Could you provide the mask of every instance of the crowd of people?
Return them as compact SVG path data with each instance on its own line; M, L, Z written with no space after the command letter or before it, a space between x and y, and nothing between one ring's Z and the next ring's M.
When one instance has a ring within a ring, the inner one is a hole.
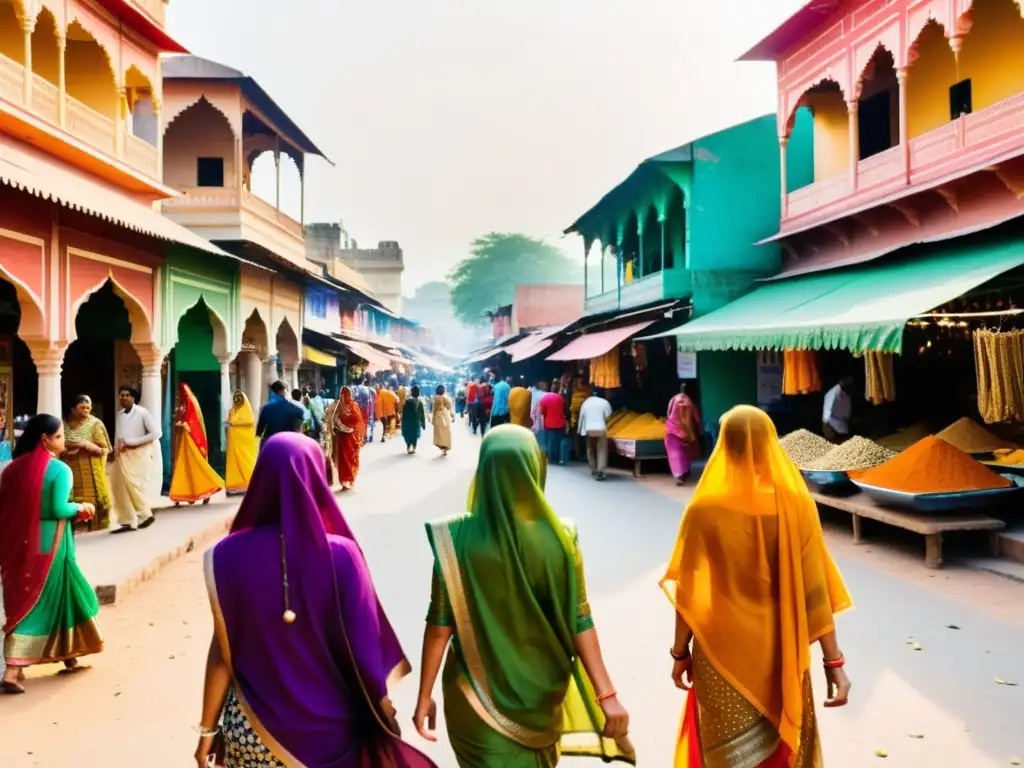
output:
M568 754L636 764L627 714L606 667L588 597L578 527L559 517L544 494L548 466L561 461L567 435L580 436L596 480L605 475L609 402L580 381L531 388L506 380L458 385L454 402L441 384L429 402L417 387L372 388L360 380L332 400L323 393L291 393L278 381L257 419L244 393L236 393L227 422L226 481L209 464L206 428L195 394L182 383L175 412L172 499L197 504L222 489L245 493L230 534L206 553L205 574L215 622L208 657L195 763L204 766L369 765L427 768L435 764L402 737L388 688L412 669L373 587L367 564L341 510L333 486L351 489L358 474L360 455L380 420L382 441L400 433L411 455L430 417L436 446L447 455L454 421L466 413L483 437L466 513L427 524L426 539L434 560L413 726L422 739L436 741L434 688L440 676L448 740L460 766L551 767ZM722 417L721 436L684 515L661 586L673 606L675 621L665 672L688 694L675 765L774 768L821 765L820 744L810 684L811 644L820 644L830 707L846 705L850 690L833 618L852 604L826 546L813 501L766 414L743 405ZM159 439L159 430L131 388L124 388L115 445L97 427L87 398L78 398L67 421L44 414L29 420L2 479L0 506L4 693L25 693L25 667L58 662L68 674L85 669L79 659L103 650L96 596L76 563L73 523L100 525L102 509L128 529L148 527L153 519L139 452ZM682 391L669 408L679 416L682 461L694 427L692 406ZM110 487L101 484L108 454L115 455Z

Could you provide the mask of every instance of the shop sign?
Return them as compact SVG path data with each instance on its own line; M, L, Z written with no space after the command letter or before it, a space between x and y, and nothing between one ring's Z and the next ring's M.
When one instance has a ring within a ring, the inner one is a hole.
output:
M758 353L757 362L757 404L763 407L781 399L782 395L783 372L782 357L780 353L771 351L763 351Z
M697 352L691 352L677 351L677 378L685 380L693 380L698 378L697 367Z

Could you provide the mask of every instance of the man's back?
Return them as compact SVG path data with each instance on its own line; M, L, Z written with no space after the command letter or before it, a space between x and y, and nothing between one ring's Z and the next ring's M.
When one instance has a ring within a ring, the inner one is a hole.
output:
M303 410L295 404L290 402L280 395L274 394L261 409L257 427L257 437L265 441L275 434L283 432L296 432L300 431L304 415Z

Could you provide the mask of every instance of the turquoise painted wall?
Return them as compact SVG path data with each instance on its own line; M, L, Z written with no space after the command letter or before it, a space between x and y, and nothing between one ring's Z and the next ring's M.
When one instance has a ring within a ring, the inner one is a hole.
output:
M230 349L236 349L240 344L242 322L240 316L240 277L239 264L236 260L225 257L220 258L182 246L169 245L166 250L166 264L163 277L163 297L164 319L162 327L162 343L166 350L174 346L179 320L201 299L219 316L226 326Z
M776 117L766 115L697 140L693 144L693 182L688 207L689 239L688 262L693 274L695 317L712 311L747 291L754 279L774 274L780 268L780 249L774 244L758 246L754 243L777 233L780 219L781 179ZM798 131L795 126L790 142L796 172L798 176L808 172L802 160L806 154L811 173L813 169L810 133L802 122Z
M815 174L814 163L814 118L809 108L801 106L796 113L793 127L787 147L787 191L791 192L813 183Z
M705 429L712 429L717 435L717 424L722 415L735 405L757 403L757 352L735 351L727 352L699 352L697 369L701 408Z
M178 323L179 341L175 348L176 353L175 362L177 371L220 371L220 364L213 352L214 333L207 309L204 305L198 304L187 310Z

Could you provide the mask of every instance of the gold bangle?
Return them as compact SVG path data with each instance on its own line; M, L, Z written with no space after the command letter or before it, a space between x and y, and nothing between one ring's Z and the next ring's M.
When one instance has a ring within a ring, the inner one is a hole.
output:
M201 738L211 738L220 733L220 727L218 726L208 729L201 725L194 728Z

